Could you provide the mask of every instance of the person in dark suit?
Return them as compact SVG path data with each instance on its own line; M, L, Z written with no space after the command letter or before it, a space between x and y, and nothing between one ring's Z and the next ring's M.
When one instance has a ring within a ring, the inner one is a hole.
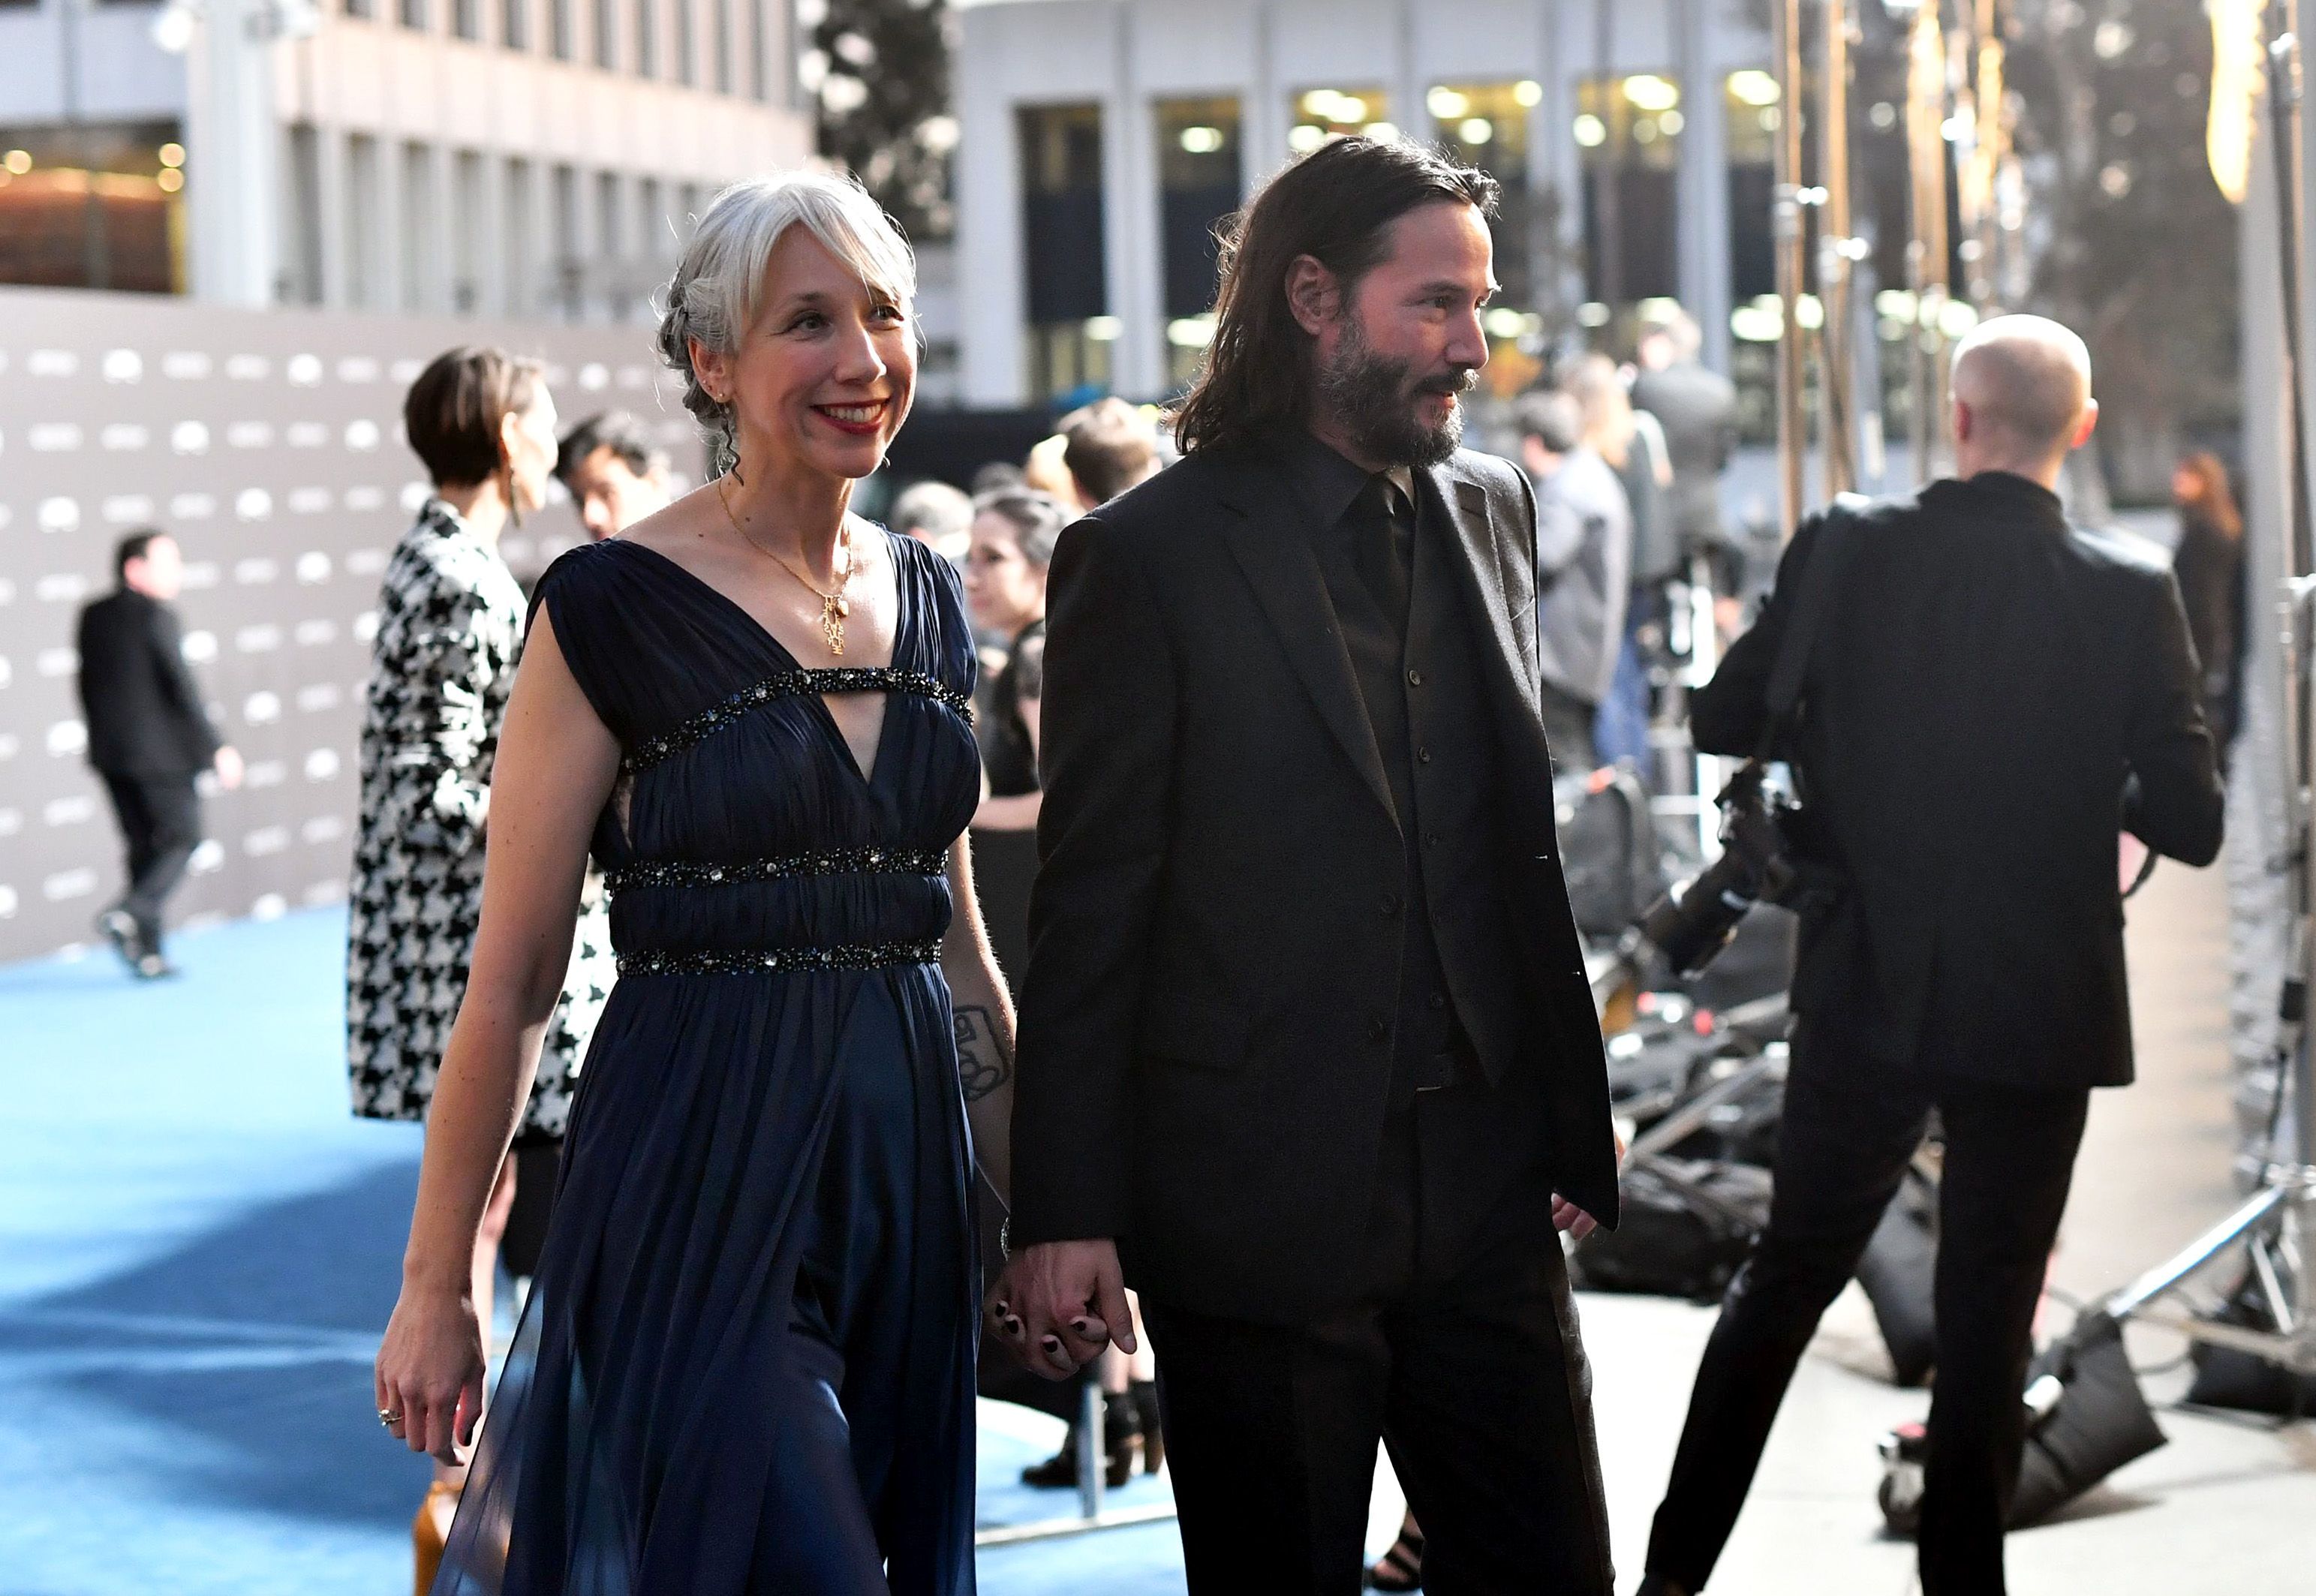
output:
M1186 459L1064 532L1052 570L1041 751L1045 791L1017 1073L1011 1259L988 1299L989 1329L1056 1378L1131 1335L1122 1286L1142 1293L1191 1591L1353 1592L1380 1437L1430 1538L1425 1575L1435 1592L1607 1592L1612 1578L1586 1370L1557 1234L1616 1217L1616 1157L1601 1044L1557 856L1549 753L1538 707L1534 498L1517 467L1460 449L1461 404L1488 352L1478 317L1491 293L1492 178L1410 143L1344 138L1286 169L1252 202L1226 254L1210 364L1175 424Z
M2089 439L2097 416L2085 345L2059 324L2015 315L1985 322L1959 345L1953 370L1956 475L1908 497L1812 519L1798 529L1765 610L1692 703L1698 747L1731 755L1755 753L1766 731L1766 691L1804 571L1814 558L1839 559L1807 665L1794 755L1813 818L1812 851L1838 884L1829 902L1804 911L1792 999L1798 1018L1768 1229L1729 1292L1706 1350L1648 1555L1649 1592L1689 1594L1702 1589L1733 1527L1785 1389L1822 1312L1850 1276L1935 1108L1946 1141L1935 1301L1938 1353L1919 1560L1925 1596L2000 1596L2004 1514L2018 1470L2032 1323L2093 1088L2127 1084L2133 1070L2118 881L2117 821L2154 850L2198 866L2221 844L2222 798L2181 599L2171 575L2110 537L2069 526L2053 491L2064 457Z
M239 785L241 758L216 732L182 652L182 632L172 603L183 588L183 560L174 539L148 529L128 535L115 548L118 590L83 609L77 626L78 687L88 733L88 758L107 788L126 843L128 884L122 899L98 916L97 926L141 979L174 974L162 950L163 905L181 880L201 836L197 774L212 769L227 789Z
M1630 391L1633 405L1656 417L1664 436L1671 478L1668 522L1676 539L1672 546L1676 564L1698 549L1726 559L1719 499L1720 478L1737 443L1735 389L1728 379L1700 363L1701 334L1694 319L1677 309L1643 331L1637 344L1638 370Z

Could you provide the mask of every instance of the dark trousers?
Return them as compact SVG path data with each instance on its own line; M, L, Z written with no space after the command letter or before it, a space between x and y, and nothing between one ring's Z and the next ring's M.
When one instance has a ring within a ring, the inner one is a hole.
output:
M2041 1092L1956 1081L1904 1081L1832 1048L1814 1046L1805 1023L1795 1048L1776 1163L1772 1218L1749 1262L1732 1283L1704 1355L1666 1495L1656 1514L1646 1566L1695 1592L1704 1586L1734 1524L1785 1391L1822 1313L1850 1277L1936 1108L1946 1138L1935 1295L1937 1356L1919 1556L1925 1596L2000 1596L2004 1589L2002 1534L2024 1439L2023 1386L2035 1313L2088 1111L2086 1090Z
M200 804L193 773L102 773L125 843L128 887L119 905L135 920L141 952L159 951L165 900L182 880L191 857L200 840Z
M1385 1445L1428 1540L1424 1587L1437 1596L1550 1591L1557 1596L1608 1596L1611 1587L1606 1516L1590 1407L1590 1386L1561 1253L1546 1216L1524 1215L1448 1279L1357 1305L1294 1329L1189 1313L1144 1297L1143 1313L1157 1357L1160 1401L1190 1592L1205 1596L1249 1592L1348 1596L1358 1590L1378 1438Z
M1541 714L1555 775L1590 772L1600 763L1596 753L1594 730L1598 707L1561 690L1549 682L1541 684Z

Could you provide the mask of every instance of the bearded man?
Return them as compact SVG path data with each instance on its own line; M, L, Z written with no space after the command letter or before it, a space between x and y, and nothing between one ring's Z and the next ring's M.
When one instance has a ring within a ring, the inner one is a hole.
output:
M1185 459L1067 530L1052 563L1041 756L1046 791L1018 1057L1011 1262L988 1299L989 1330L1054 1378L1133 1336L1122 1288L1136 1287L1158 1359L1162 1420L1191 1591L1355 1592L1379 1437L1428 1535L1427 1590L1608 1594L1612 1576L1586 1372L1557 1235L1616 1214L1616 1157L1600 1040L1557 855L1536 620L1536 504L1519 469L1461 449L1461 398L1485 361L1493 180L1410 143L1349 138L1286 169L1252 201L1226 252L1209 366L1175 422Z

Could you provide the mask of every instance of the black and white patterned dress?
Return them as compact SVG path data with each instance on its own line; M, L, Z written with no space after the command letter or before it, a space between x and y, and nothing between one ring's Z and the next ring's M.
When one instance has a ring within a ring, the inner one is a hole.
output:
M347 984L348 1060L354 1113L378 1119L423 1119L464 989L480 911L485 858L483 821L496 746L519 657L526 612L522 593L494 546L470 531L455 511L438 498L427 504L390 558L383 581L361 745L361 814L352 875ZM535 1085L518 1132L518 1143L561 1137L584 1051L614 977L604 894L590 871L563 993L547 1030Z

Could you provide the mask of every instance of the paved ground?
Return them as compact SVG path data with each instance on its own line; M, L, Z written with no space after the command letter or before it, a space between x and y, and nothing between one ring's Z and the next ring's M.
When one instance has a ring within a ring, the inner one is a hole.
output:
M0 1596L111 1596L117 1592L387 1592L406 1588L406 1520L423 1476L379 1439L367 1414L367 1366L390 1298L414 1168L414 1136L346 1119L337 1054L336 918L309 914L185 940L186 982L138 989L101 961L38 963L0 975ZM2142 1084L2098 1101L2055 1276L2061 1290L2094 1296L2166 1253L2229 1206L2223 915L2219 876L2165 869L2133 914L2133 953L2142 1047ZM2061 1523L2017 1537L2011 1562L2021 1596L2092 1591L2188 1596L2316 1589L2316 1425L2291 1429L2166 1413L2172 1445L2124 1472ZM1875 1439L1926 1401L1878 1382L1875 1337L1860 1302L1844 1301L1805 1363L1715 1596L1904 1596L1911 1549L1879 1538ZM1657 1300L1591 1297L1586 1301L1618 1558L1630 1586L1710 1312ZM1171 1526L987 1552L980 1562L986 1596L1160 1596L1183 1588ZM1006 1486L1021 1464L1051 1448L1053 1428L1010 1411L984 1424L984 1517L1013 1521L1064 1506ZM1387 1476L1377 1490L1377 1544L1397 1513ZM2142 1363L2172 1353L2150 1339Z

